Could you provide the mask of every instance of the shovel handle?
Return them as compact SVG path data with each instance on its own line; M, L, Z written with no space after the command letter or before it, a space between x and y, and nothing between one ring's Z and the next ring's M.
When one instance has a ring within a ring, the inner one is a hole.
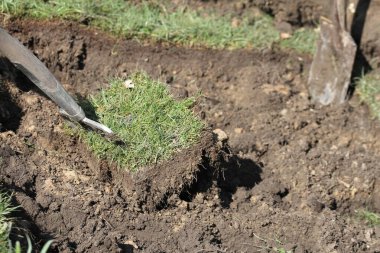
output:
M10 61L37 86L52 100L68 114L73 120L81 121L86 117L82 109L64 89L60 83L39 59L16 39L10 35L3 29L0 28L0 53Z

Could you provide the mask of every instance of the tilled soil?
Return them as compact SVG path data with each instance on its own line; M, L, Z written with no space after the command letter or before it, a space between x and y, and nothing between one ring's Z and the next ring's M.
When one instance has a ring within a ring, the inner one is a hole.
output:
M158 45L152 46L110 37L98 31L63 22L50 23L12 20L5 27L34 52L51 70L71 93L84 96L106 86L108 77L114 75L125 76L139 69L167 83L174 95L179 98L193 94L201 90L203 95L199 102L200 114L213 129L218 128L228 133L231 150L238 155L229 154L228 146L220 145L210 133L206 134L199 145L182 153L171 162L170 169L185 173L175 179L172 188L166 188L159 194L162 184L154 184L155 175L149 175L144 187L134 188L134 195L124 183L124 179L134 184L133 176L124 178L101 161L97 161L78 139L65 133L56 107L19 75L5 63L2 71L1 116L2 129L0 147L2 159L0 180L4 188L15 192L14 199L23 208L19 215L25 220L21 223L34 233L37 244L54 237L53 251L60 252L276 252L276 248L296 252L380 252L380 232L378 227L371 228L356 218L355 211L364 207L380 213L380 172L378 165L380 160L379 123L371 118L366 107L353 98L351 102L338 108L316 108L309 100L305 83L311 57L275 49L259 51L251 50L224 51L180 48L173 46ZM179 174L165 171L169 180Z

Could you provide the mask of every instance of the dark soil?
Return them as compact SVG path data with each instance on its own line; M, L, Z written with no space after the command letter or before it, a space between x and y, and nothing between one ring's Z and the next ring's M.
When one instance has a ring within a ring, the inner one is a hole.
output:
M175 97L183 97L201 90L204 95L199 102L200 114L213 129L219 128L226 132L234 155L207 131L200 144L180 154L161 167L164 174L154 175L154 170L148 169L135 176L120 174L101 161L97 161L77 138L65 134L55 105L44 97L22 76L3 61L1 76L5 80L0 94L2 131L0 135L0 153L2 157L0 181L5 189L13 191L15 200L22 208L21 215L39 243L54 237L53 252L276 252L276 248L296 252L380 252L380 232L378 227L371 228L356 218L355 211L364 207L380 213L380 158L380 124L371 118L366 107L358 102L355 96L349 103L338 108L316 108L309 100L305 84L311 57L275 49L260 51L251 50L223 51L198 50L159 45L152 46L113 38L97 31L66 23L49 23L12 20L4 27L33 51L51 70L72 94L88 95L97 92L99 88L107 86L107 77L114 75L125 76L137 70L144 70L150 75L168 83Z

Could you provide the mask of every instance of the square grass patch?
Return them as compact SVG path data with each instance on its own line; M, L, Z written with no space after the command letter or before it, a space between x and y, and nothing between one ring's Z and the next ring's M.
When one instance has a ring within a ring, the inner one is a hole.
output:
M127 88L123 79L112 79L109 88L103 90L97 95L90 97L89 103L84 108L86 112L91 106L97 116L97 120L111 128L117 137L118 141L111 141L97 133L92 131L79 130L80 137L99 158L107 160L115 164L120 168L135 171L142 167L158 163L171 157L173 153L191 146L199 140L204 124L193 112L191 108L195 102L195 98L189 98L179 101L174 99L166 85L152 79L143 73L134 73L129 80L134 84L134 88Z

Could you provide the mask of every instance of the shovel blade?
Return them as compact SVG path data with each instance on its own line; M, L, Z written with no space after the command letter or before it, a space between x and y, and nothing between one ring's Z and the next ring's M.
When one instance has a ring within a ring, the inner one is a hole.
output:
M333 21L322 17L320 24L320 35L317 46L317 49L310 69L308 81L308 87L311 98L315 102L323 105L336 104L341 104L345 102L347 97L348 88L351 80L351 76L357 48L356 44L350 34L345 30L345 26L339 23L339 18Z

